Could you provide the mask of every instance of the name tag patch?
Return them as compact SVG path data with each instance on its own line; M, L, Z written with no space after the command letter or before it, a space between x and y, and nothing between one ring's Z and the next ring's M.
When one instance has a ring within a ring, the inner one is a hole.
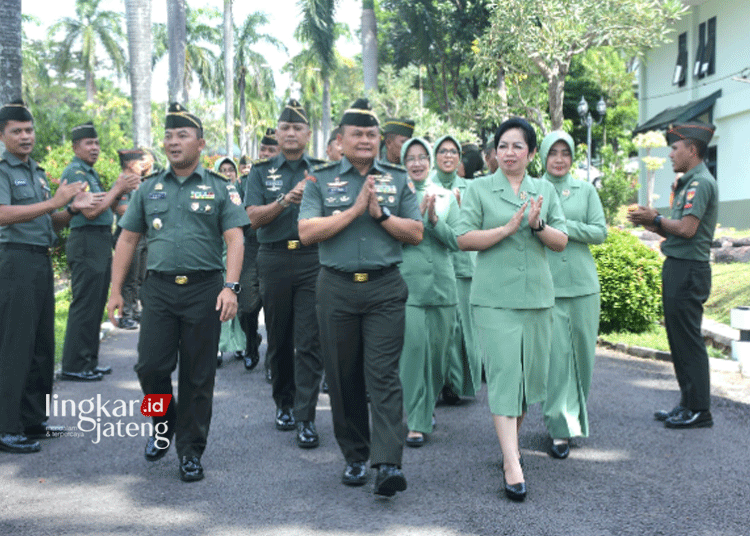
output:
M166 192L153 192L149 194L148 199L153 200L166 199Z
M265 182L267 190L273 192L280 190L283 185L283 181L281 180L266 180Z
M24 179L15 179L14 182L14 186L26 186L27 184L26 180Z
M347 190L346 186L332 186L334 187L328 186L327 191L329 195L344 194L348 191Z

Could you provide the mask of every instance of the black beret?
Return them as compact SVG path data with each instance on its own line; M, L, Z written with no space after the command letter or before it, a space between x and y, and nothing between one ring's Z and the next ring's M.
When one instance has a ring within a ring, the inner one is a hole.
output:
M279 122L300 123L309 124L305 110L298 101L294 99L290 99L278 119Z
M145 154L143 150L137 149L130 150L119 150L117 151L119 158L121 169L128 162L141 160Z
M197 117L189 112L180 104L175 102L170 104L165 122L165 129L188 127L196 128L202 130L202 123Z
M379 121L369 102L366 98L360 98L353 103L350 108L344 112L340 125L351 125L365 127L379 126Z
M275 129L271 128L267 128L265 133L260 142L263 145L278 145L278 142L275 136Z
M77 141L82 139L93 138L98 138L97 132L92 122L90 121L83 124L79 125L75 127L71 130L71 141Z
M714 125L697 121L670 126L666 136L668 144L670 145L677 141L688 138L692 139L707 145L713 136L715 129Z
M415 127L415 122L412 120L401 118L397 119L394 118L386 120L382 129L384 134L388 134L390 133L404 136L412 139Z
M23 101L19 99L6 104L0 108L0 121L6 121L11 120L23 122L33 121L33 117Z
M239 165L241 166L249 164L253 163L252 162L252 161L248 156L244 155L239 159Z

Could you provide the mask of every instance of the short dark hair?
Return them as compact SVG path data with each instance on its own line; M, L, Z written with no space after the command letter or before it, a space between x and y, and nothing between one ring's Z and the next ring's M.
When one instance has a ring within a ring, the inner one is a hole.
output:
M526 119L518 117L514 117L503 122L498 128L494 137L494 148L497 148L501 136L507 131L513 129L518 129L522 131L526 143L529 149L529 153L534 152L537 148L537 138L535 130Z
M697 156L702 159L704 158L707 151L708 145L702 141L691 138L685 138L681 140L679 140L684 142L687 147L691 146L695 148Z

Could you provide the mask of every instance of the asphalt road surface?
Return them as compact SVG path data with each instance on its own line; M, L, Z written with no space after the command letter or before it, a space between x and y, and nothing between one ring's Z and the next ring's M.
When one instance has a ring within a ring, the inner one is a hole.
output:
M69 426L69 436L43 441L42 453L27 455L0 454L0 535L132 535L382 535L684 535L729 536L750 535L750 382L733 373L713 372L713 429L670 431L651 417L656 408L671 408L679 399L671 364L634 358L606 350L599 351L590 401L591 438L575 440L569 459L556 461L547 455L548 441L538 406L532 408L520 433L529 495L525 503L510 503L502 493L501 455L487 406L486 389L459 406L436 408L437 428L422 449L405 449L403 466L409 488L392 499L374 498L371 483L361 488L348 488L339 483L344 461L333 437L328 396L321 395L317 421L322 446L312 450L297 449L293 432L279 432L273 427L274 405L261 366L248 374L240 361L229 358L217 374L213 418L208 447L202 459L207 478L197 483L181 483L174 448L160 462L145 462L140 425L148 421L138 412L142 396L133 368L138 332L116 331L103 341L100 362L114 367L114 373L96 384L58 382L55 388L57 411L50 423ZM101 396L102 414L70 415L71 405L86 412Z

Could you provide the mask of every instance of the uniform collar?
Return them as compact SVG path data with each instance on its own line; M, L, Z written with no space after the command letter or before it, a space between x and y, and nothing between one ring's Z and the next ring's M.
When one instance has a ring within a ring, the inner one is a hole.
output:
M701 161L698 165L686 172L684 174L678 181L678 187L682 187L695 177L695 175L702 174L704 171L707 172L707 167L704 161Z
M309 159L310 159L309 155L305 152L304 152L299 160L292 161L288 160L281 152L269 161L272 165L272 166L278 169L285 165L285 164L289 167L294 171L298 170L301 165L305 165L307 168L311 167Z
M86 171L91 172L95 172L94 168L90 165L77 156L74 156L74 157L71 163L76 163L84 168Z
M200 182L205 182L205 169L199 161L198 165L191 175L186 178L185 181L186 182L196 176ZM179 182L170 165L167 170L167 176L171 176L175 181Z
M500 193L501 198L519 207L523 205L526 201L521 199L516 195L507 178L499 168L492 176L491 181L491 185L492 191L496 191ZM536 184L528 174L525 175L519 188L519 194L524 191L529 196L537 197L537 188Z
M21 160L16 156L11 153L6 149L2 155L2 159L8 162L12 167L21 166L27 166L32 167L35 163L31 157L25 162Z
M359 171L353 166L346 156L342 156L342 158L339 165L341 174L344 174L352 170L359 175ZM385 174L389 172L388 168L385 167L380 160L374 159L370 167L370 170L374 169L381 173Z

